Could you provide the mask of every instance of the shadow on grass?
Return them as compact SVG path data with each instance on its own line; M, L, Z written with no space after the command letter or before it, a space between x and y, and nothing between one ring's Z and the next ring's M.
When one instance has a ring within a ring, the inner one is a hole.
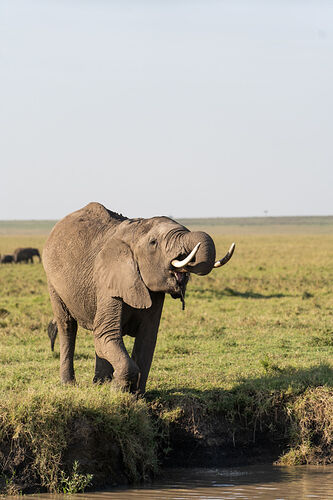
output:
M224 295L231 296L235 296L244 298L263 299L280 298L289 297L290 295L280 293L265 295L251 291L241 292L238 291L228 287L227 286L224 290Z
M205 390L200 390L192 388L174 388L166 390L157 390L146 392L146 400L151 401L154 399L173 399L175 402L183 400L184 396L195 397L204 401L208 398L220 395L230 397L237 394L252 395L256 393L271 395L272 391L288 391L288 393L300 394L308 388L314 388L320 386L333 387L333 368L329 365L324 363L307 369L297 369L293 367L279 368L274 366L266 368L266 372L261 377L240 379L236 385L230 390L221 389L217 388Z
M291 297L291 295L281 293L271 294L266 295L248 290L245 292L241 292L236 290L229 287L227 287L222 290L206 289L197 288L196 290L193 290L194 294L198 294L207 295L211 296L217 299L220 299L224 297L239 297L249 299L247 298L256 299L265 299L280 298Z

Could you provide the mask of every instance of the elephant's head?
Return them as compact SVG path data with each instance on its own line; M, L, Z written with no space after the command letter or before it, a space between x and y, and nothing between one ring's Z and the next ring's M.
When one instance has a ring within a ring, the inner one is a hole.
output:
M126 279L127 289L131 288L133 295L141 293L142 300L129 301L122 295L126 302L137 307L147 307L151 304L148 291L169 293L174 298L180 298L184 305L184 296L190 273L201 275L207 274L215 267L219 267L227 262L232 256L234 245L232 245L227 255L220 261L216 261L215 245L211 237L205 232L193 232L169 218L165 217L156 217L149 219L126 220L121 225L121 239L131 251L131 269L132 283L130 287Z

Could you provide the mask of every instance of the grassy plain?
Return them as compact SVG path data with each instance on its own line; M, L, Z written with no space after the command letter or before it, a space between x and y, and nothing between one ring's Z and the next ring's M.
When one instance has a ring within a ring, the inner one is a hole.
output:
M107 482L142 479L154 473L167 455L180 462L190 446L194 463L196 450L216 450L215 458L227 454L221 450L234 448L233 456L244 457L250 449L257 451L264 445L280 455L280 463L321 463L333 461L333 301L332 297L333 217L323 218L269 219L185 221L189 228L205 228L214 238L219 256L223 256L233 240L237 249L230 263L205 277L193 276L188 286L185 312L179 302L167 297L162 317L157 345L144 400L136 401L129 395L116 393L110 385L93 386L94 354L92 333L79 329L75 359L77 387L62 387L58 380L59 360L58 347L51 353L46 330L52 314L42 264L9 264L0 266L0 471L3 487L9 491L45 488L51 491L69 490L69 485L77 476L75 463L79 465L82 490L89 473L93 474L92 483L97 486ZM46 238L45 227L36 222L25 229L18 223L9 230L0 221L0 254L9 253L19 246L32 246L41 249ZM126 339L127 347L131 349L132 339Z

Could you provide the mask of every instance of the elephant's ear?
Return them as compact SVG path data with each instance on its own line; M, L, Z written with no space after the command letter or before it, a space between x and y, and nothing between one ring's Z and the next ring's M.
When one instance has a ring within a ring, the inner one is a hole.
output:
M119 239L112 239L100 252L96 260L95 275L98 281L97 286L106 287L106 292L114 297L121 297L125 303L135 308L142 309L151 307L152 303L149 291L142 279L136 262L129 246Z

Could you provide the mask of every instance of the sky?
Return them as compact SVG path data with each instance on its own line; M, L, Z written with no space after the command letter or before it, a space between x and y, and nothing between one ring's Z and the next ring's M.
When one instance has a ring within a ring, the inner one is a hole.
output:
M58 219L92 201L98 201L112 210L130 217L170 216L175 217L216 217L306 215L333 215L333 1L327 0L0 0L0 219Z

